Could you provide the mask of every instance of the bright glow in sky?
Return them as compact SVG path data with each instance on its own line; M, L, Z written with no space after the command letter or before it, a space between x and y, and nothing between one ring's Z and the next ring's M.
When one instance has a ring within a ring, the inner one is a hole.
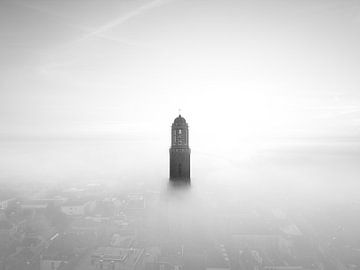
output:
M190 125L190 142L192 147L202 149L210 144L216 147L239 147L242 143L251 141L255 144L276 138L340 138L344 140L359 137L360 111L360 6L358 1L345 0L263 1L198 0L66 1L20 0L2 0L0 6L0 133L4 136L114 136L120 139L150 139L169 142L171 123L180 109Z

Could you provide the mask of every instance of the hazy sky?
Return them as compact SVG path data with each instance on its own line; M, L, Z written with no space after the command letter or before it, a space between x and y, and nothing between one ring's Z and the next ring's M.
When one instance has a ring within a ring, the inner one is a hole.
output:
M0 0L0 134L7 136L59 136L108 135L126 139L170 139L170 126L180 107L190 126L190 144L203 144L214 143L232 145L245 139L284 137L317 137L356 138L360 133L360 2L347 0L277 0L273 1L187 0L123 0L119 1L89 0L56 1L52 0Z

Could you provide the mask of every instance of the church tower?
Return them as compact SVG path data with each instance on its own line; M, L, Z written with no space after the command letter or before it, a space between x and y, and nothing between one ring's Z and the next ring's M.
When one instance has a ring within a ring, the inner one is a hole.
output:
M169 151L170 153L170 181L177 182L181 182L190 183L190 155L189 140L188 125L183 117L180 114L174 121L172 125L171 132L171 147Z

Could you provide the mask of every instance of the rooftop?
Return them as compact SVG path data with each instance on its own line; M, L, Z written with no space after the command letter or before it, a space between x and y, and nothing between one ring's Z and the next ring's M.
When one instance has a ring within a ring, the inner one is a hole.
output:
M187 125L185 118L184 118L179 114L180 115L176 118L175 119L173 125L177 125L175 126L182 125Z
M137 264L141 258L144 252L144 249L130 248L108 247L100 247L96 249L96 251L90 256L93 258L97 258L102 260L103 261L112 261L121 262L122 264L133 265Z

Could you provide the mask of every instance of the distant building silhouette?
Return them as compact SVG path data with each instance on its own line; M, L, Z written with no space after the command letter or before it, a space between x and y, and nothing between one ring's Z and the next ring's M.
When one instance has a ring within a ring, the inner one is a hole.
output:
M169 151L170 153L170 181L177 182L190 183L190 153L191 151L189 147L189 138L188 125L183 117L180 114L174 121L172 125L171 134L171 147Z

